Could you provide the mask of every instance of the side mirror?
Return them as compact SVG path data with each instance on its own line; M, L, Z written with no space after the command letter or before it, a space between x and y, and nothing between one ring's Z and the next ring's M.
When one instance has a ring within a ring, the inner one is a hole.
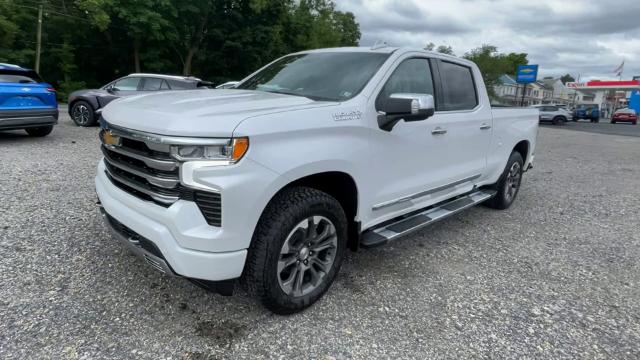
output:
M435 105L433 96L429 94L397 93L389 96L388 98L379 110L378 121L379 126L382 130L389 131L401 120L408 122L424 120L434 115L435 109Z
M116 86L112 86L108 88L107 87L107 92L112 93L110 94L114 94L117 90L118 92L118 88L114 87Z

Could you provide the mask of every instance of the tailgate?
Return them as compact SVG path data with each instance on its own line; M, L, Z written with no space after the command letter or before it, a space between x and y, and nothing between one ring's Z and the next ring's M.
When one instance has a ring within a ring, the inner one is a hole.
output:
M55 93L48 84L44 83L10 83L0 82L0 110L14 110L37 109L56 108L57 106Z

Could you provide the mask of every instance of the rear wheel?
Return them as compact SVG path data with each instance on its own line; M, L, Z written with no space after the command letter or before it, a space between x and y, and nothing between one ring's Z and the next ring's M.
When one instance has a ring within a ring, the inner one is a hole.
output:
M85 127L93 126L96 122L94 110L90 104L84 101L79 101L74 103L71 110L71 116L76 125L80 126Z
M265 307L278 314L288 314L300 311L313 304L328 290L340 268L346 250L347 238L347 221L343 210L337 200L323 192L308 187L293 187L282 191L270 203L261 217L253 237L243 279L248 291L259 298Z
M564 125L565 121L566 123L566 118L565 118L561 116L556 116L558 117L554 117L552 121L554 125Z
M33 137L43 137L51 133L53 129L53 126L46 126L42 127L38 127L28 128L24 130L29 134L27 135L29 135Z
M497 191L497 194L492 198L486 202L486 205L492 208L499 209L508 209L514 201L519 191L522 178L524 162L520 153L514 151L510 156L504 171L500 179L492 188Z

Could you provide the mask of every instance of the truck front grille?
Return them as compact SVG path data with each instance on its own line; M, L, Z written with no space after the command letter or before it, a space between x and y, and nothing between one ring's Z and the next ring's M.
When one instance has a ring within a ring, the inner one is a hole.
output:
M100 138L102 142L101 149L104 156L106 175L115 186L141 199L153 202L161 206L168 207L179 199L194 201L197 205L208 224L214 226L221 226L221 194L194 190L180 185L179 172L179 162L171 157L169 145L163 144L149 144L144 141L127 137L118 131L119 141L118 145L105 144L104 132L109 131L102 129L100 134Z

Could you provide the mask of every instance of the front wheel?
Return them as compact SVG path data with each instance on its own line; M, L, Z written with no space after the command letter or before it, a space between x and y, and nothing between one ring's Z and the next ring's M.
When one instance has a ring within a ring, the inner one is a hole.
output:
M496 195L485 203L486 205L492 208L501 210L506 209L513 203L519 191L522 178L524 162L520 153L514 151L510 156L504 171L500 179L492 188L497 191Z
M28 134L29 135L33 137L43 137L51 133L53 129L53 126L45 126L41 127L26 128L25 130Z
M560 116L553 118L552 123L555 125L565 125L563 124L567 121L566 120L564 117Z
M71 115L72 119L76 125L84 127L88 127L93 126L96 122L94 110L90 104L84 101L78 101L72 106L71 111Z
M347 222L345 214L337 200L325 193L315 189L304 187L293 187L282 191L269 204L261 217L252 239L243 279L249 293L259 298L265 307L277 314L291 314L302 310L316 302L328 289L334 280L341 266L346 249L347 239Z

